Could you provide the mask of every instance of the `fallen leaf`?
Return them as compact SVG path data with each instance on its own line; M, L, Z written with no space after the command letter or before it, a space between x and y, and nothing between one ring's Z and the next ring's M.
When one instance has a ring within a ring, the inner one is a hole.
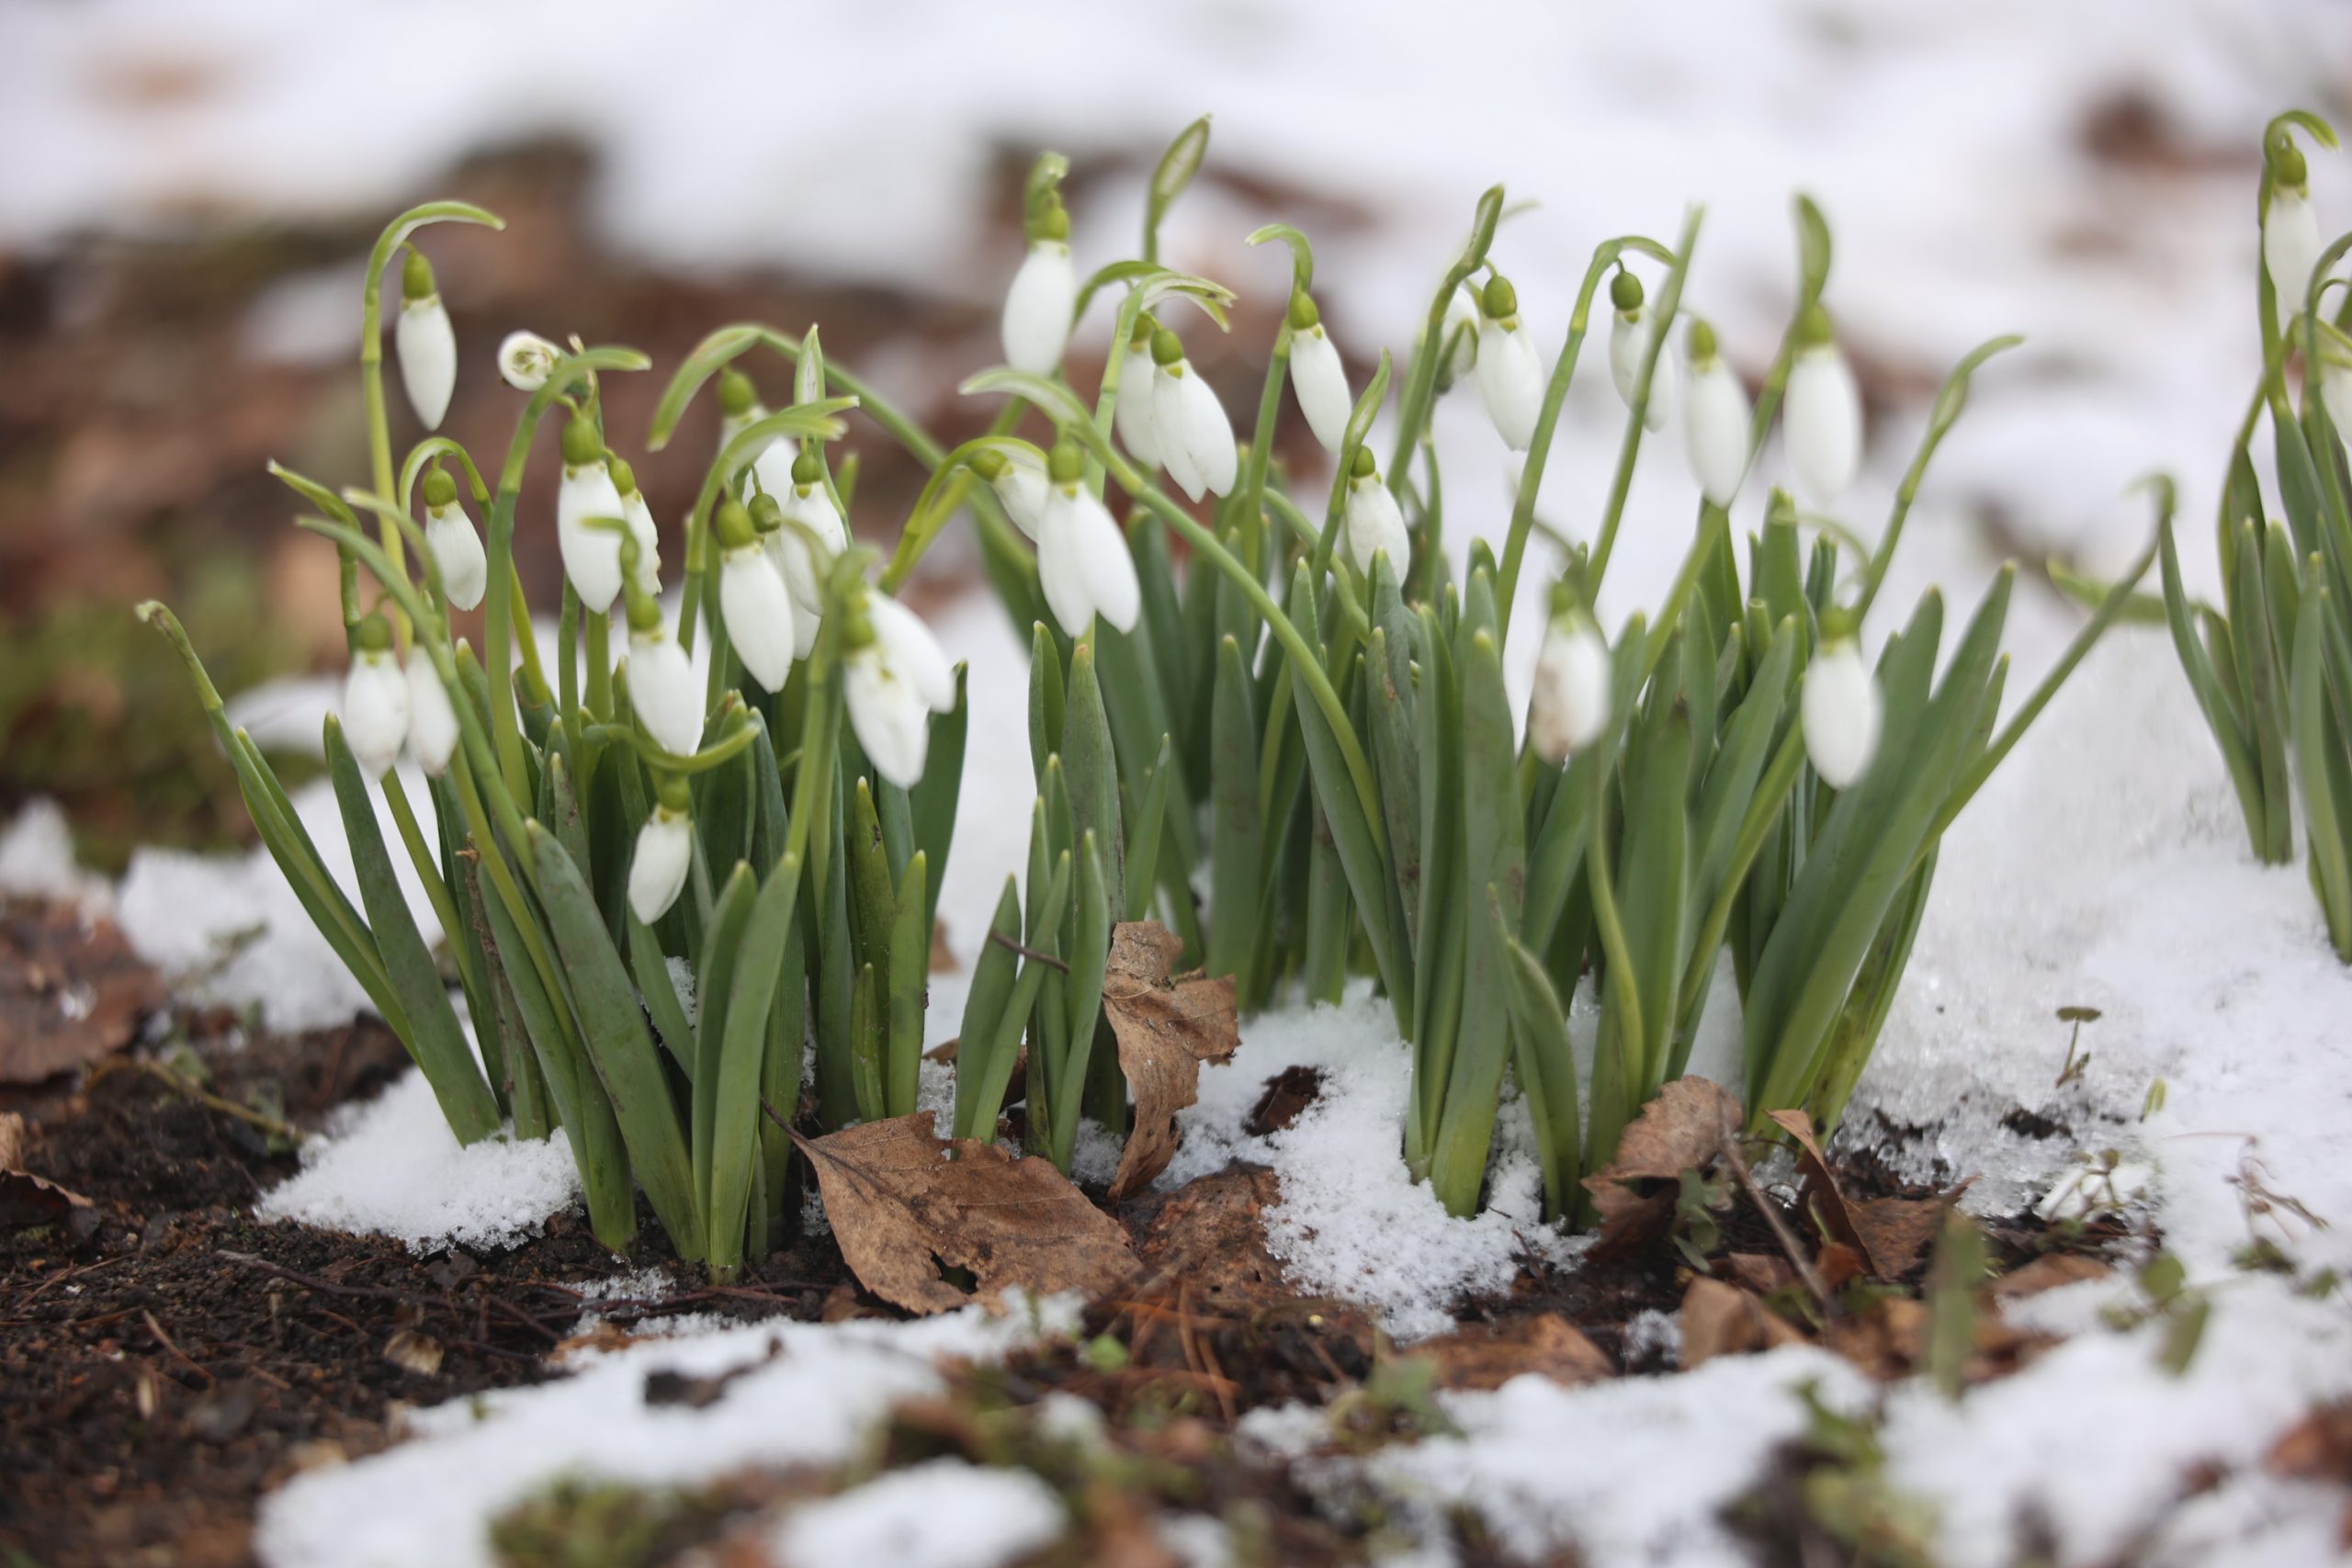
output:
M0 1083L29 1085L105 1056L130 1042L147 1015L164 1004L164 992L157 971L134 955L118 928L105 919L87 922L69 904L9 903L0 914Z
M439 1372L444 1358L444 1348L439 1339L408 1329L395 1331L388 1339L382 1352L386 1359L406 1371L421 1376L432 1376Z
M2301 1421L2283 1434L2269 1450L2266 1463L2274 1473L2292 1478L2352 1484L2352 1401L2312 1408Z
M1726 1134L1739 1124L1739 1100L1723 1086L1702 1077L1689 1076L1668 1084L1622 1134L1614 1160L1603 1169L1583 1179L1601 1224L1601 1235L1592 1253L1596 1259L1620 1255L1665 1228L1674 1211L1675 1192L1671 1185L1664 1191L1644 1190L1641 1183L1677 1183L1683 1170L1704 1170L1718 1157Z
M1785 1259L1772 1255L1750 1253L1731 1253L1723 1261L1731 1281L1759 1295L1768 1296L1796 1283L1795 1270Z
M1114 928L1102 988L1102 1006L1117 1041L1120 1065L1136 1104L1132 1124L1109 1194L1115 1201L1142 1190L1169 1165L1178 1146L1175 1114L1196 1100L1201 1063L1229 1059L1239 1042L1232 977L1170 976L1173 962L1182 950L1182 941L1157 921L1123 922Z
M1491 1391L1524 1373L1539 1374L1568 1387L1611 1379L1617 1371L1608 1356L1559 1314L1547 1314L1475 1325L1415 1347L1414 1354L1428 1357L1437 1362L1436 1386L1442 1389Z
M1808 1213L1813 1213L1826 1243L1842 1244L1855 1252L1873 1277L1885 1281L1902 1278L1914 1269L1941 1227L1944 1214L1968 1187L1964 1181L1948 1192L1928 1199L1880 1198L1852 1201L1846 1198L1819 1146L1808 1114L1802 1111L1770 1111L1767 1116L1796 1141L1805 1179Z
M1681 1337L1680 1365L1687 1371L1717 1356L1758 1351L1801 1342L1804 1336L1751 1292L1717 1280L1702 1276L1692 1278L1678 1314Z
M1124 1230L1043 1157L1016 1158L997 1145L973 1140L943 1141L933 1133L933 1111L924 1111L849 1128L814 1140L795 1138L815 1169L829 1219L852 1272L873 1293L918 1314L950 1310L1018 1286L1042 1293L1073 1290L1091 1297L1122 1282L1134 1270L1134 1256ZM974 1282L967 1290L945 1276L944 1269L968 1269Z
M2008 1300L2023 1299L2062 1286L2109 1277L2113 1269L2103 1261L2075 1254L2052 1253L2044 1255L1994 1280L1991 1287L1995 1296Z
M1244 1122L1243 1131L1250 1136L1262 1136L1288 1128L1319 1095L1323 1075L1319 1069L1295 1064L1267 1081L1265 1089Z
M1815 1258L1815 1269L1825 1290L1833 1293L1842 1290L1845 1285L1868 1272L1862 1255L1842 1242L1831 1241L1821 1246Z
M0 1231L47 1224L67 1218L75 1210L87 1210L92 1201L44 1178L18 1169L0 1170Z
M1912 1298L1880 1296L1861 1312L1835 1319L1824 1331L1823 1343L1875 1381L1893 1382L1911 1375L1924 1367L1930 1328L1930 1309L1927 1303ZM2005 1320L1985 1295L1981 1293L1963 1380L1971 1385L2009 1374L2055 1341L2047 1337L2026 1333Z

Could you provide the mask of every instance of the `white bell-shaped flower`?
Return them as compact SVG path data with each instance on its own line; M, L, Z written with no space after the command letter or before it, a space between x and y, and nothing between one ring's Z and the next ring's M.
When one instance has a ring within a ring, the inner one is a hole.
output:
M621 501L621 516L635 548L634 579L640 591L657 598L661 591L661 560L658 529L634 474L633 466L615 457L608 461L608 470Z
M1637 393L1642 367L1648 355L1655 329L1655 313L1646 307L1643 287L1636 276L1622 269L1611 281L1612 321L1609 346L1609 363L1612 383L1623 402L1630 409ZM1672 359L1661 353L1654 367L1643 423L1652 432L1660 431L1672 414Z
M1078 282L1068 240L1068 215L1057 205L1031 238L1028 252L1005 298L1001 336L1007 365L1041 377L1057 372L1072 329Z
M458 716L432 660L421 646L413 646L406 665L405 677L408 689L410 714L407 744L424 774L439 777L447 769L460 737Z
M1497 432L1512 451L1528 451L1540 413L1544 391L1541 357L1518 314L1515 289L1498 275L1490 278L1480 299L1483 313L1476 373L1482 401Z
M1320 321L1318 307L1304 290L1295 291L1289 309L1291 381L1300 407L1317 440L1336 457L1340 450L1353 406L1341 357Z
M558 493L557 523L560 549L567 577L588 615L606 614L621 590L621 532L616 525L624 523L624 508L593 423L584 416L575 417L567 427L562 441L564 466ZM590 519L610 520L607 525L590 526Z
M721 551L719 606L729 641L758 684L771 692L781 690L796 656L795 613L789 592L769 552L762 547L745 508L730 496L718 502L713 528Z
M1693 321L1689 336L1689 355L1681 391L1685 447L1690 466L1709 502L1727 509L1738 491L1747 468L1750 403L1745 389L1719 353L1713 331L1704 321Z
M1050 494L1046 469L1026 446L987 449L977 457L972 467L985 478L1010 518L1024 536L1034 542L1040 537L1040 524Z
M686 794L680 780L673 790L665 780L664 795L640 829L631 858L627 895L631 910L640 923L651 925L671 908L684 887L691 863L692 840Z
M1084 461L1076 446L1065 446L1055 452L1048 492L1037 536L1038 570L1045 596L1057 622L1071 637L1082 636L1096 615L1123 633L1133 631L1140 610L1140 592L1136 571L1123 534L1104 505L1082 481Z
M1148 314L1138 318L1136 333L1125 352L1114 408L1114 429L1120 445L1147 475L1163 466L1162 448L1154 416L1156 368L1150 349L1157 325Z
M705 713L702 690L694 674L691 660L665 623L659 607L644 595L632 594L629 605L629 648L627 662L629 695L639 719L662 750L678 758L692 755L700 746Z
M455 481L446 471L436 468L425 474L421 489L426 509L425 539L438 570L448 604L458 610L470 610L480 605L486 589L487 563L484 547L472 521L458 504Z
M516 389L531 393L543 386L557 364L566 356L562 347L541 336L525 330L510 333L501 343L497 356L501 378Z
M1231 422L1214 390L1184 356L1180 339L1164 326L1153 334L1153 422L1162 461L1170 475L1191 500L1198 502L1204 493L1228 494L1238 479L1238 455Z
M1597 626L1583 610L1571 608L1556 615L1546 629L1534 676L1528 717L1528 740L1538 756L1555 767L1599 739L1611 718L1611 669L1609 650Z
M452 322L435 285L432 269L421 253L410 249L403 266L402 304L395 327L395 346L404 389L420 423L428 430L437 429L451 400L457 372L457 349Z
M845 660L844 694L853 730L872 765L888 783L910 789L922 779L927 755L930 716L952 711L956 695L954 671L929 628L915 614L878 591L867 592L864 617L871 638L850 650Z
M1818 776L1833 788L1847 789L1866 773L1875 754L1883 723L1883 698L1872 671L1865 663L1856 640L1849 635L1830 638L1815 652L1804 673L1801 704L1803 731L1809 758Z
M1399 503L1380 477L1368 448L1357 447L1341 514L1344 538L1350 559L1368 581L1373 575L1374 559L1385 552L1392 570L1401 581L1410 565L1411 543Z
M1479 291L1466 281L1458 286L1445 310L1440 336L1446 357L1441 367L1441 380L1448 387L1473 373L1476 363L1479 333L1483 319Z
M2339 358L2324 347L2319 376L2319 386L2323 405L2340 442L2352 451L2352 351L2336 351L2346 355Z
M343 694L341 720L345 737L365 776L377 779L393 767L407 736L412 713L408 679L393 651L390 627L380 615L371 615L361 622Z
M2318 219L2305 186L2274 186L2262 223L2264 261L2278 301L2281 321L2301 311L2311 277L2324 247Z
M1817 303L1808 308L1798 326L1796 351L1786 386L1784 440L1799 490L1815 507L1826 509L1839 501L1855 479L1861 454L1862 412L1860 391L1850 367L1832 336L1826 311Z
M813 647L823 619L823 577L832 558L848 547L846 522L823 483L819 455L811 449L797 457L781 495L770 492L776 504L776 528L762 530L771 554L795 604L796 657L806 657ZM755 508L752 515L760 521L763 510Z

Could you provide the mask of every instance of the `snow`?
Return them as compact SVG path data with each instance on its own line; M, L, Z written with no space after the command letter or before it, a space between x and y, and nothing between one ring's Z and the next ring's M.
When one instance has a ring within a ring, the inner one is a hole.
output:
M411 1068L374 1100L341 1111L333 1128L304 1145L300 1171L263 1196L254 1212L265 1220L291 1220L351 1233L383 1235L401 1240L414 1253L428 1254L457 1247L480 1249L506 1247L540 1234L548 1217L579 1207L579 1180L571 1151L560 1134L538 1140L516 1140L507 1132L469 1146L457 1143L423 1075Z
M1077 1321L1077 1303L1056 1300L992 1315L978 1306L910 1323L761 1324L582 1355L573 1376L537 1387L489 1393L413 1413L407 1443L345 1467L302 1473L264 1501L256 1530L256 1554L272 1568L492 1568L484 1527L492 1517L564 1475L655 1486L707 1482L739 1467L827 1464L851 1457L873 1422L896 1401L941 1393L940 1359L989 1362L1042 1337L1068 1334ZM702 1407L647 1402L647 1377L660 1371L726 1380L722 1396Z
M839 1496L802 1506L791 1513L774 1535L774 1548L783 1568L825 1568L842 1563L888 1562L898 1568L995 1568L1052 1544L1065 1529L1068 1514L1056 1492L1029 1472L982 1468L956 1459L943 1458L891 1472Z
M28 803L0 834L0 894L55 899L75 904L87 918L110 913L114 901L112 886L102 876L83 870L77 863L68 821L62 807L53 800L40 797Z

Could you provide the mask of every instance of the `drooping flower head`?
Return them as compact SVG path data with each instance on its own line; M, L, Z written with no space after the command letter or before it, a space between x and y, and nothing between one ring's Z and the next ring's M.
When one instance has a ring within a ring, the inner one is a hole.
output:
M1290 333L1290 372L1294 391L1312 432L1329 452L1340 453L1352 405L1343 364L1320 319L1319 309L1304 288L1295 289L1286 313Z
M473 523L458 503L456 481L445 469L435 467L425 473L420 488L426 511L425 538L440 574L443 589L450 606L469 611L481 604L486 588L487 564L484 547Z
M803 447L793 460L781 492L764 490L765 474L755 475L761 487L749 511L755 527L763 536L795 604L796 656L805 658L813 647L824 615L822 581L832 558L848 547L847 524L824 479L822 459L815 449ZM761 499L774 502L772 515L758 505Z
M1154 432L1167 472L1190 499L1198 502L1204 493L1229 494L1238 478L1238 454L1231 423L1215 391L1186 358L1180 337L1163 325L1154 333L1151 353L1154 363L1152 412Z
M672 773L660 773L656 807L641 828L631 858L628 889L630 909L639 922L651 925L671 908L684 886L692 857L691 793L684 776Z
M592 419L583 412L571 418L562 435L563 471L559 489L557 520L560 549L566 574L587 614L605 615L621 591L620 545L625 509L605 460L602 439ZM602 520L605 525L591 526L591 519Z
M1826 310L1816 301L1805 309L1796 327L1796 349L1786 389L1784 434L1790 460L1799 489L1813 505L1826 509L1838 501L1854 481L1860 457L1862 409L1855 376L1834 338Z
M458 716L439 674L422 642L411 646L404 674L409 693L410 719L407 740L412 754L427 777L437 777L446 772L460 736Z
M1685 446L1693 471L1709 502L1727 509L1739 489L1747 467L1750 407L1747 391L1719 352L1715 333L1708 322L1694 318L1690 328L1682 399Z
M782 689L796 655L795 612L791 597L775 560L762 544L746 508L730 495L720 500L714 514L713 532L720 550L719 607L729 641L758 684L772 693Z
M1083 635L1096 615L1122 632L1133 631L1141 607L1138 578L1125 538L1102 502L1084 484L1084 454L1075 443L1065 441L1051 455L1046 495L1036 536L1040 582L1056 620L1072 638Z
M1639 389L1640 375L1657 329L1646 305L1645 288L1637 276L1621 267L1611 282L1612 320L1608 356L1612 383L1622 400L1630 408ZM1671 359L1662 354L1655 363L1644 423L1652 433L1662 429L1670 416L1673 402Z
M2282 126L2266 147L2266 197L2260 216L2265 264L2284 320L2301 311L2323 246L2317 215L2310 200L2307 159Z
M1875 756L1883 718L1883 700L1875 677L1864 660L1850 621L1833 613L1824 616L1824 638L1804 673L1800 716L1808 757L1822 781L1837 790L1850 787L1865 774Z
M911 788L921 780L926 761L931 715L951 712L956 701L955 671L928 626L912 612L879 591L867 589L847 606L842 643L845 652L844 694L853 730L872 765L883 778L902 788Z
M457 370L457 352L453 326L437 289L430 265L421 252L409 248L402 266L402 305L395 328L395 346L404 389L420 423L428 430L438 429L453 393Z
M1078 285L1069 243L1069 221L1057 189L1048 188L1028 225L1028 250L1006 296L1001 333L1006 362L1015 368L1044 377L1058 370L1072 327Z
M607 468L621 502L621 515L635 548L632 570L639 588L650 594L659 595L661 563L658 530L630 464L616 457L608 458Z
M342 697L341 720L345 739L365 775L377 779L391 769L407 737L411 714L411 694L407 678L394 653L390 626L380 614L369 614L355 628L351 662Z
M1515 288L1498 273L1489 278L1479 299L1482 314L1476 373L1482 400L1494 428L1511 450L1524 453L1530 446L1544 397L1544 378L1540 356L1520 318Z
M1394 571L1401 581L1410 566L1411 544L1399 504L1380 476L1370 448L1359 446L1354 452L1342 514L1344 536L1350 559L1368 580L1373 576L1375 558L1385 552Z
M1540 649L1528 715L1528 741L1538 756L1555 767L1600 738L1611 717L1610 652L1590 614L1566 582L1555 593L1555 608Z
M1034 543L1039 536L1039 526L1049 493L1046 471L1027 447L989 448L977 452L969 464L975 473L989 485L1012 523Z
M1134 331L1124 352L1119 385L1114 400L1114 430L1120 443L1132 459L1148 474L1162 467L1162 446L1154 419L1155 365L1151 349L1159 328L1156 320L1147 311L1138 313Z
M699 748L704 726L704 705L699 682L695 680L689 657L672 632L657 602L630 584L628 598L629 649L627 664L629 695L639 719L662 750L677 757L690 756Z

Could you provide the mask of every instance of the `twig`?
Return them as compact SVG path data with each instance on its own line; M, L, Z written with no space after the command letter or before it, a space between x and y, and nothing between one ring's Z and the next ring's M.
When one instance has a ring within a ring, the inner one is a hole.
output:
M152 1077L203 1108L237 1119L297 1146L305 1141L305 1134L289 1122L225 1099L198 1087L162 1065L137 1058L118 1057L101 1065L92 1072L86 1083L92 1086L116 1071L131 1070Z
M1721 1151L1737 1181L1765 1222L1798 1275L1828 1320L1841 1316L1838 1306L1792 1231L1768 1201L1738 1150L1736 1132L1727 1120L1722 1130Z
M214 1375L182 1350L165 1331L152 1311L142 1309L141 1315L149 1330L159 1344L175 1359L203 1379L207 1388L214 1386L217 1381Z
M999 932L991 931L989 937L989 942L1023 958L1042 964L1065 975L1070 972L1068 963L1053 955L1027 946Z

